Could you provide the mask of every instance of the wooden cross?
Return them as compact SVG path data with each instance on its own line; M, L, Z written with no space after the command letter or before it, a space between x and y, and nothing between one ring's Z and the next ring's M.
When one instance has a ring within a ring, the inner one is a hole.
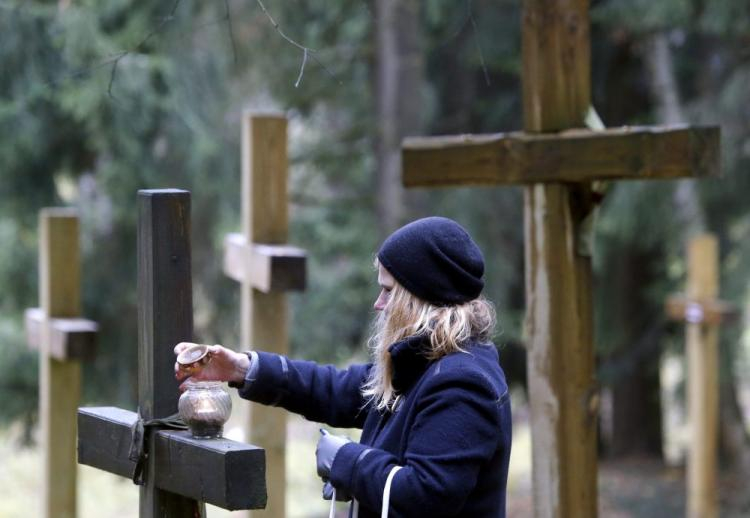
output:
M688 455L687 489L689 518L714 518L718 516L717 483L718 414L719 400L718 333L720 324L737 317L737 311L731 304L717 299L719 288L718 257L718 243L713 235L705 234L693 238L688 245L688 273L686 294L669 297L666 306L668 316L675 320L686 322L688 377L688 413L691 430L691 443Z
M179 396L178 382L174 377L174 347L179 341L193 341L193 330L190 237L190 193L182 190L143 190L138 193L138 384L140 418L144 420L167 417L176 413ZM266 502L264 451L257 447L225 439L195 440L188 431L150 429L146 434L147 454L145 481L140 490L140 517L192 518L205 516L203 501L227 509L262 508ZM112 407L78 409L78 462L126 477L132 477L137 463L131 457L132 428L139 417L136 413Z
M57 517L72 518L76 517L76 425L74 416L80 399L81 383L81 360L93 358L97 323L77 317L81 312L80 295L79 221L75 210L62 208L48 208L41 211L39 221L39 295L41 307L28 309L25 313L25 326L29 348L39 350L40 379L39 390L39 410L43 459L42 515L49 518Z
M718 174L719 134L718 128L674 127L643 127L590 131L582 128L590 103L590 56L588 0L524 0L522 17L523 49L524 133L406 139L403 148L403 180L406 187L479 184L524 184L525 248L529 394L532 441L532 474L536 517L589 517L597 515L596 429L598 398L594 367L590 257L576 246L595 206L596 196L589 182L596 180L696 177Z
M304 290L306 281L306 256L304 250L283 244L288 236L287 181L287 118L282 114L255 114L247 112L243 115L242 136L242 233L228 234L225 240L224 270L227 275L241 283L241 343L244 348L257 347L280 354L288 354L287 307L285 290ZM248 426L250 442L263 446L267 453L267 479L270 490L268 506L262 515L280 518L285 517L286 455L286 412L278 408L252 404Z

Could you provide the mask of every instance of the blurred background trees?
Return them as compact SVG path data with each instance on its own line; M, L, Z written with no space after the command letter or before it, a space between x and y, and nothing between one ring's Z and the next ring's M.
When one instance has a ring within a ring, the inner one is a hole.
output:
M372 303L377 291L372 261L381 238L404 221L434 213L456 218L478 239L487 259L487 295L497 303L501 331L497 340L513 380L525 377L515 344L523 344L523 223L520 189L472 188L407 192L400 186L399 145L406 135L509 131L521 127L520 56L520 0L408 1L270 0L154 3L134 0L4 1L0 2L0 275L0 388L5 424L20 419L33 426L36 409L36 356L26 350L22 329L22 309L37 304L37 212L46 205L73 205L82 213L85 315L101 323L100 354L85 370L87 400L132 406L136 396L135 193L138 188L180 187L193 191L193 259L197 339L244 348L238 341L238 289L220 272L222 235L239 227L239 126L242 109L285 110L290 116L292 242L309 251L309 289L293 299L292 346L294 355L331 362L364 356ZM686 122L722 125L723 179L699 182L618 184L611 186L599 212L595 244L597 342L601 384L612 394L611 417L602 447L611 455L662 455L659 367L663 354L682 355L682 329L665 321L662 308L666 295L683 287L685 240L699 228L717 233L722 247L722 295L744 308L750 271L750 175L750 29L750 3L730 0L592 1L592 62L595 107L607 125ZM750 369L741 325L722 329L722 440L733 466L750 470L740 380Z

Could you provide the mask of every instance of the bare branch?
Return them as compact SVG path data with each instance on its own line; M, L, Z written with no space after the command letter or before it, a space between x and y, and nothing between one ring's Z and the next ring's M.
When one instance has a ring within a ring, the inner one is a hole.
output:
M303 51L303 61L301 66L299 75L295 84L297 88L301 81L304 72L304 68L308 57L312 59L322 67L327 74L339 84L343 83L319 60L315 54L316 51L297 42L285 34L281 29L278 24L270 14L261 0L256 0L261 9L271 23L274 28L286 41Z
M224 0L226 16L226 20L228 29L229 37L232 49L234 63L237 64L237 51L233 31L232 22L229 4L229 0Z
M117 55L112 62L112 66L110 78L107 91L108 95L111 99L114 99L114 95L112 94L112 90L116 75L118 65L120 60L126 56L128 52L124 52Z
M300 70L299 75L294 85L296 89L298 87L301 81L304 72L304 68L307 61L308 55L308 51L306 48L304 51L302 64Z
M480 60L480 64L482 68L485 79L487 86L491 85L487 67L485 62L481 45L477 25L473 13L472 4L472 0L467 0L468 15L469 19L472 25L476 45Z

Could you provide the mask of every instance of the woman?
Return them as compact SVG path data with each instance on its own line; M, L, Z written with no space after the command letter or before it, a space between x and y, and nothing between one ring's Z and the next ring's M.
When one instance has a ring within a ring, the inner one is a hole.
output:
M492 305L482 297L484 262L480 251L463 227L448 218L432 217L411 222L388 237L377 254L378 282L382 290L373 306L379 313L371 343L374 357L372 364L352 366L344 370L257 351L241 354L219 346L211 346L212 361L192 378L196 380L222 380L238 387L241 397L261 403L279 406L330 426L363 428L359 444L324 432L316 450L318 473L327 484L323 491L330 497L334 487L340 499L352 496L360 517L378 516L386 500L390 516L431 516L504 517L506 484L511 442L511 413L507 386L495 346L489 341L496 321ZM189 376L175 364L178 380ZM181 343L175 349L175 354L191 344Z

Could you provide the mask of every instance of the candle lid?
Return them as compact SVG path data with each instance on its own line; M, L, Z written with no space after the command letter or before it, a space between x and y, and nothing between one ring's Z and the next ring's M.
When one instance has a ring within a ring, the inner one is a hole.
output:
M185 349L179 353L176 359L177 363L184 365L192 364L201 360L207 356L209 351L207 345L200 344L196 344Z

